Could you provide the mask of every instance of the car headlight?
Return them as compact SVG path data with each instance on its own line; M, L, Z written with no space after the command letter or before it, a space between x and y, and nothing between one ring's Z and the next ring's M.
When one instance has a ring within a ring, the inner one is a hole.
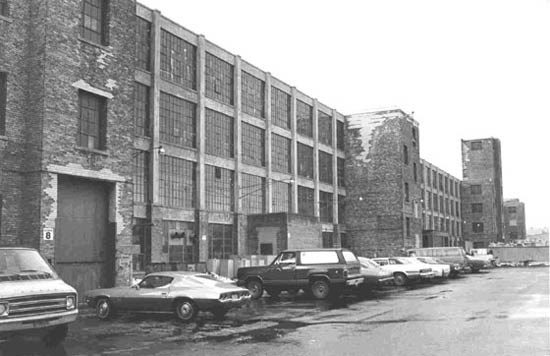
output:
M75 296L67 296L66 299L66 309L69 310L75 309L76 305Z
M0 317L7 317L9 314L9 303L7 302L0 302Z

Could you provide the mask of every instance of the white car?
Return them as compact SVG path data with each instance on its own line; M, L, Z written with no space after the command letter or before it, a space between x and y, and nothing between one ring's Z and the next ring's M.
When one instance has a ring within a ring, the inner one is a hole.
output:
M451 266L435 258L429 257L410 257L408 258L413 259L430 266L434 272L436 278L448 278L451 272Z
M380 257L371 259L384 268L392 271L394 278L394 283L399 286L407 284L414 280L434 278L434 273L431 268L419 263L414 263L402 257Z

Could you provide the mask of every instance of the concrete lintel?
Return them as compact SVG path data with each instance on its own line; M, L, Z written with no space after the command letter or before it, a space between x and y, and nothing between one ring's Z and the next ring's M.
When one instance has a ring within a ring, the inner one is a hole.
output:
M110 92L96 88L92 86L82 79L81 79L71 85L74 87L103 97L104 97L108 99L113 99L114 96Z

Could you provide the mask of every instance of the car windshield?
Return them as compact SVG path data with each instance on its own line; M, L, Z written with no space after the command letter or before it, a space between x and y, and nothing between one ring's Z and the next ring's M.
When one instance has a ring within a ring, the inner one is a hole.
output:
M396 262L392 264L411 264L414 263L406 259L400 258L396 258L392 260L390 260L390 265L392 262Z
M380 268L380 265L377 263L376 262L364 257L358 257L359 260L362 265L367 268L372 267L376 268Z
M37 251L24 249L0 249L0 282L17 280L40 279L44 279L57 278L57 276L48 264Z

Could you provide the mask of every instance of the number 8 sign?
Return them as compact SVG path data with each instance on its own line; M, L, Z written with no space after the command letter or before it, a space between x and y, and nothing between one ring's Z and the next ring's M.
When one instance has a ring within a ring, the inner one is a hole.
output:
M44 228L43 231L43 239L47 241L53 241L54 237L54 233L53 228Z

